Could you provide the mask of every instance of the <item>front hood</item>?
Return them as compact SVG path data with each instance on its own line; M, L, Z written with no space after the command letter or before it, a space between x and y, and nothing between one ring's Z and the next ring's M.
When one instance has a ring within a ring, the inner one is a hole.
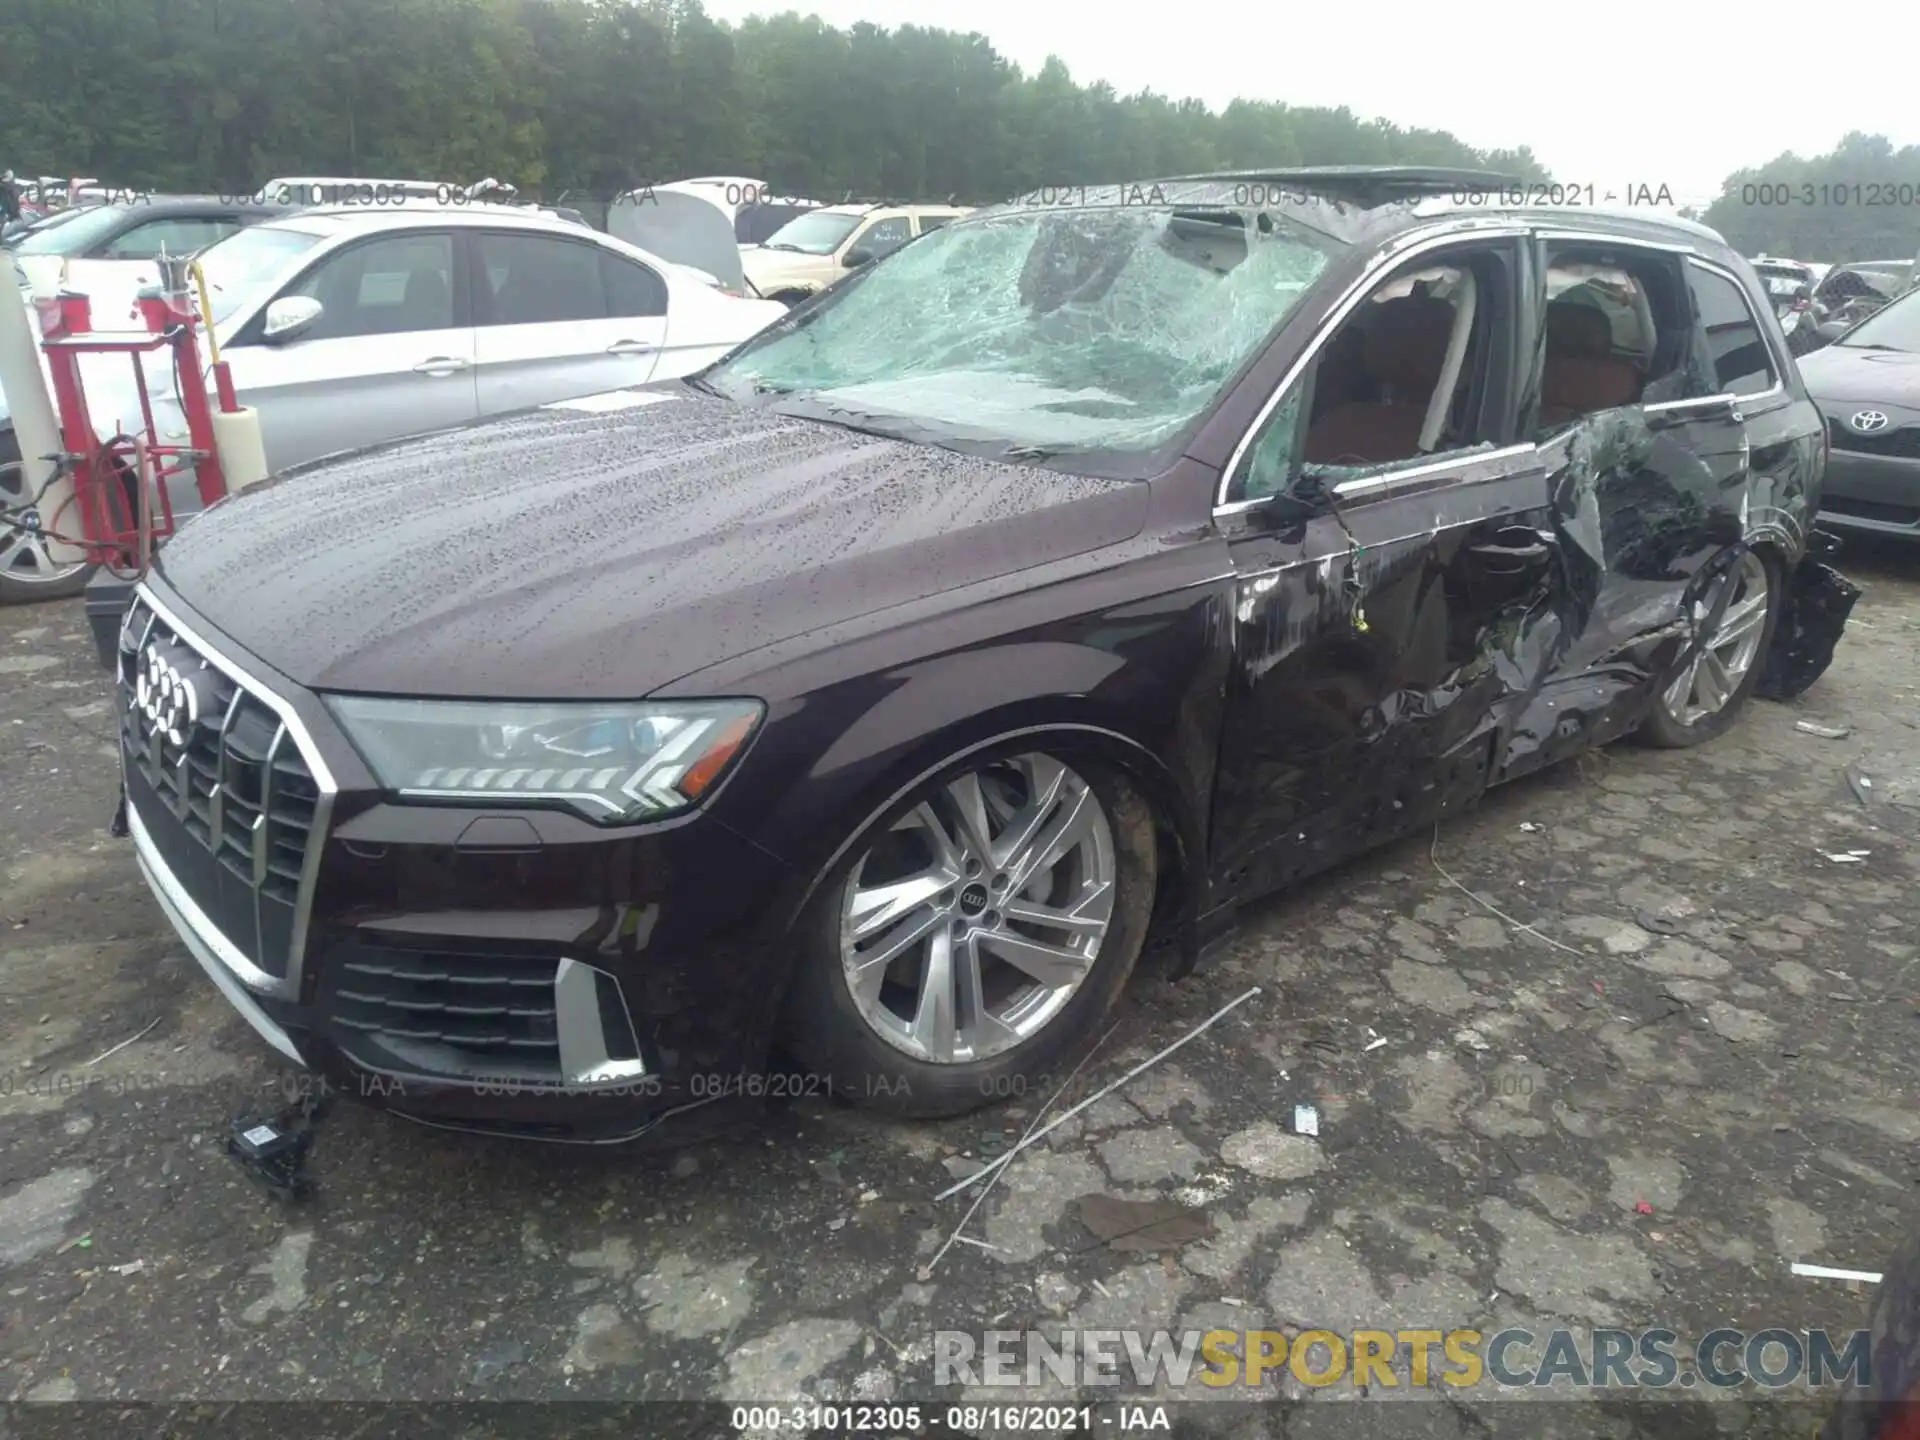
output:
M741 253L741 262L747 278L763 291L774 285L790 281L820 282L832 271L832 256L817 256L788 251L757 248Z
M539 699L636 698L720 660L816 631L920 597L1123 542L1141 528L1149 487L999 463L753 410L677 387L639 394L650 403L611 411L550 407L313 464L229 498L180 530L159 552L155 573L187 606L261 659L308 688L413 695Z
M1869 403L1920 409L1920 354L1842 346L1830 346L1800 357L1798 365L1810 396L1819 404Z

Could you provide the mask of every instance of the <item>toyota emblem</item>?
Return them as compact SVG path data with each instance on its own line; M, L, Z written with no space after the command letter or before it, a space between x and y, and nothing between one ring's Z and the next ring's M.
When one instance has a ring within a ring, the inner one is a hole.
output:
M149 643L141 656L131 706L145 717L152 732L160 736L177 752L183 750L201 717L201 695L193 677L177 666L172 656L155 643Z
M1872 433L1886 428L1890 422L1887 414L1877 410L1864 410L1853 414L1850 422L1855 430L1864 433Z

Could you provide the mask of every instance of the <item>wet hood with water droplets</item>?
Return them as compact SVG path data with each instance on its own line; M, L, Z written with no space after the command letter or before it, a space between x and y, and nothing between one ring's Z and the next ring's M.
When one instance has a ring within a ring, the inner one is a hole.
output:
M834 625L918 598L1122 542L1139 531L1147 510L1148 486L999 463L758 411L675 387L664 402L620 411L535 410L306 466L213 506L164 545L154 568L163 586L212 627L297 682L313 689L430 696L545 699L637 698L708 665L810 632L831 643Z

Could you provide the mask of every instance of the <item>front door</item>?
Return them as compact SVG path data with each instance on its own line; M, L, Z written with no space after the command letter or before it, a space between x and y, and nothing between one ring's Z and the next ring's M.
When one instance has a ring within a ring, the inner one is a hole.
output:
M1221 747L1212 847L1221 898L1230 902L1285 884L1434 819L1485 786L1497 729L1528 690L1559 626L1560 573L1544 467L1532 443L1512 443L1517 281L1524 257L1517 239L1496 238L1431 253L1379 284L1311 351L1234 465L1220 518L1235 565L1234 662Z
M319 299L324 310L315 325L282 344L260 339L258 317L224 353L242 403L258 408L269 467L275 471L332 453L467 423L477 417L474 378L474 335L456 286L455 237L449 232L406 231L360 242L328 254L281 293Z

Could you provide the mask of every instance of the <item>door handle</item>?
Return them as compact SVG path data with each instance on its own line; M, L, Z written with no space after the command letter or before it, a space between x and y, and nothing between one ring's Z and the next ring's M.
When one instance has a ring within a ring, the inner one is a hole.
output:
M658 348L651 343L633 340L619 340L606 347L606 353L617 356L638 356L654 352Z
M413 366L414 372L438 377L460 372L470 368L471 362L461 357L433 357Z

